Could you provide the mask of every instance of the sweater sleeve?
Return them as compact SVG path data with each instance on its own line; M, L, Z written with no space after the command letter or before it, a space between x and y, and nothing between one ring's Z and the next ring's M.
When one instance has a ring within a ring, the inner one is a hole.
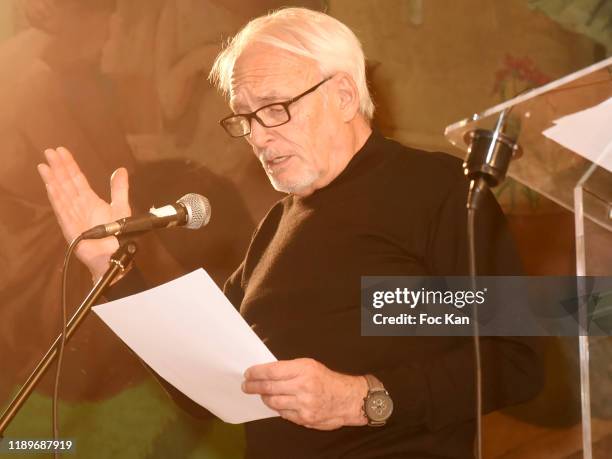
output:
M457 339L460 344L437 359L379 371L376 375L390 392L397 410L403 413L402 418L417 425L425 425L432 430L437 430L451 424L475 419L475 360L473 340L470 336ZM540 338L530 337L480 337L483 386L483 413L525 401L537 395L543 384L542 344ZM467 219L465 200L467 193L467 181L462 177L450 189L432 224L426 256L431 274L442 276L468 274ZM476 216L476 244L478 273L482 275L521 275L521 264L503 213L493 195L489 192L483 206Z
M233 306L239 311L242 300L244 296L244 291L242 287L242 278L244 270L244 266L245 262L243 261L233 274L228 278L224 285L223 291L225 295Z

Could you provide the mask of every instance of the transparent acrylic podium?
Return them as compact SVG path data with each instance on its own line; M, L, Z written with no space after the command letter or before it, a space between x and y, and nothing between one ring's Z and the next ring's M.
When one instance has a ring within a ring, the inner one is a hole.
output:
M557 119L603 104L612 97L612 57L541 87L530 91L446 128L445 135L452 144L467 152L475 132L494 131L502 112L507 119L505 131L509 137L515 139L518 146L508 171L510 177L573 212L575 216L576 272L578 276L612 276L612 170L612 116L603 122L607 125L608 139L598 152L586 156L563 146L545 136L543 132L554 125ZM592 422L602 411L607 418L612 410L600 408L612 406L612 352L590 352L592 347L612 349L612 338L579 336L580 380L583 446L583 457L590 459L592 455ZM593 135L587 131L573 133L586 136ZM595 372L604 378L593 378ZM581 317L586 321L586 313Z

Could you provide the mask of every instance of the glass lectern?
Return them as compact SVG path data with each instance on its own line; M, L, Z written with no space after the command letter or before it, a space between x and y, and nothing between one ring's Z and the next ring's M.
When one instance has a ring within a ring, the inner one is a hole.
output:
M612 276L612 110L612 57L544 86L525 93L476 115L448 126L444 134L452 144L467 152L475 133L493 131L498 127L500 116L505 117L505 134L515 141L514 157L509 166L508 176L575 213L576 270L577 276ZM592 458L592 433L593 419L599 416L612 417L612 393L612 338L607 337L579 336L580 380L583 444L584 458ZM543 133L556 126L565 128L561 139L553 140ZM562 118L579 113L585 116L573 124L564 123ZM586 320L586 305L582 305L582 319Z

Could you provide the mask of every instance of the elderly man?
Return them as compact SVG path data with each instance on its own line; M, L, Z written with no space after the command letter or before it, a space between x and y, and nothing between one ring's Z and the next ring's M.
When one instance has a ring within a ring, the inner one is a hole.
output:
M458 161L446 155L411 150L371 130L373 107L365 80L364 57L356 36L345 26L328 15L291 7L250 22L218 57L210 77L229 96L232 114L220 122L230 136L246 138L276 189L289 194L270 210L254 235L242 264L225 285L226 295L280 361L248 368L243 385L244 392L258 395L281 416L247 424L247 457L472 457L475 412L472 339L455 337L413 338L360 336L360 276L365 275L461 275L467 272L464 202L467 186ZM47 150L48 165L38 167L65 235L69 240L88 227L129 215L127 173L118 169L111 180L112 204L107 204L93 193L66 149ZM537 354L529 341L510 339L482 339L482 358L485 384L484 409L489 411L530 398L539 388L540 374ZM479 264L483 274L518 274L519 264L502 214L494 199L490 195L479 220ZM112 239L83 242L76 253L96 278L104 272L118 241ZM381 401L377 411L368 404Z

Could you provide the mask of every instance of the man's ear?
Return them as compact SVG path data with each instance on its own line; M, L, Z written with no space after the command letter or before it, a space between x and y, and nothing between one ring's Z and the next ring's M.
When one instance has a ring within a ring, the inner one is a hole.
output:
M339 72L334 78L337 92L339 109L342 114L342 117L345 122L351 121L357 114L359 110L360 101L359 100L359 95L356 84L351 76L345 72Z

